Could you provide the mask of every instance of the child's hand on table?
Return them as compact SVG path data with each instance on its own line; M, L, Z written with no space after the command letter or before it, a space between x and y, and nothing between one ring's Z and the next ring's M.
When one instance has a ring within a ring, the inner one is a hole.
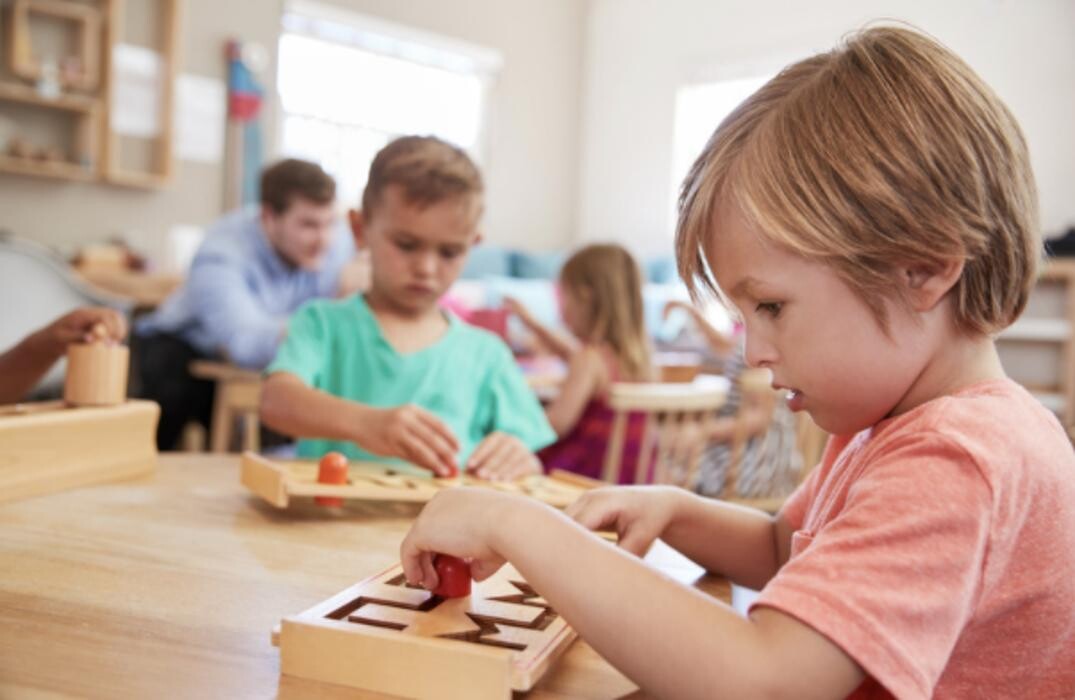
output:
M365 426L364 439L358 444L368 451L388 457L397 457L434 472L437 476L448 477L457 474L456 457L459 447L458 441L448 426L427 410L411 403L394 408L374 411L372 424Z
M493 575L505 562L494 541L497 533L512 510L533 502L526 498L489 489L460 487L440 492L425 506L401 545L400 558L408 582L433 590L439 583L433 562L434 554L445 554L466 560L470 563L471 574L474 580L481 581Z
M663 534L675 517L679 500L685 492L677 488L666 486L628 486L598 488L584 494L565 510L565 514L590 530L601 530L610 529L616 531L619 537L618 543L620 547L638 556L643 556L655 540Z
M485 437L472 454L466 465L466 471L479 478L497 481L513 480L528 475L542 473L542 467L536 456L516 437L502 432L494 432Z
M114 309L101 307L83 307L75 310L57 319L41 330L42 336L59 355L65 351L67 345L72 343L100 341L121 342L127 334L127 324L123 315Z

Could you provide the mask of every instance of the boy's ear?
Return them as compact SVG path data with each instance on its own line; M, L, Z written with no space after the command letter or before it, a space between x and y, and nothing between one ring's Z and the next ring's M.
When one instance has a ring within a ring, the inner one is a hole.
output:
M917 311L924 312L932 310L944 297L960 279L965 265L964 260L953 260L946 262L940 263L935 266L915 266L907 267L901 270L906 288L913 307Z
M355 209L348 209L348 218L356 248L361 249L365 247L365 221L361 210Z

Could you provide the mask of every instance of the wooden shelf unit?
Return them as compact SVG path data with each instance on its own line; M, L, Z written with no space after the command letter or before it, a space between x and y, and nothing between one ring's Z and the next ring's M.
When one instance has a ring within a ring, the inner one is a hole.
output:
M1046 407L1055 412L1065 427L1075 426L1075 258L1053 258L1046 263L1022 317L1014 324L999 335L997 342L1002 361L1009 376L1021 383L1039 399Z
M173 111L176 73L178 68L179 20L182 0L155 0L157 21L154 49L160 54L160 133L147 144L149 155L144 164L132 165L122 157L124 138L113 131L111 102L115 88L112 56L116 45L122 41L127 0L98 0L96 4L63 0L13 0L4 6L6 74L0 74L0 109L5 103L18 105L24 121L26 108L66 112L76 120L69 150L64 161L37 156L47 150L17 135L33 153L23 156L12 148L0 149L0 172L73 181L98 182L139 189L156 189L166 186L174 175L173 136ZM62 59L75 61L80 70L72 75L60 70L61 93L53 98L43 94L31 84L41 79L41 63L34 54L30 27L34 15L77 23L79 34L78 55ZM48 129L39 125L39 135ZM59 125L49 124L55 130Z

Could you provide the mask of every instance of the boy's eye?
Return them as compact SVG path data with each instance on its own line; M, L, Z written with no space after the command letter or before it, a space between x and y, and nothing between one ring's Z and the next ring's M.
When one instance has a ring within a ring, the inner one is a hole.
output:
M782 309L782 303L778 302L762 302L757 305L756 312L768 315L772 318L778 317Z
M396 241L396 245L400 250L405 251L412 251L417 248L417 244L413 242L409 241Z
M440 249L440 256L446 260L450 260L454 258L459 256L462 252L461 250L453 248L448 249Z

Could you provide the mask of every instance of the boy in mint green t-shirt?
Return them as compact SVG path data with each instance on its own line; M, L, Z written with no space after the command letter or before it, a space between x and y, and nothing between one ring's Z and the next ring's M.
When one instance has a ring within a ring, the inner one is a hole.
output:
M496 336L463 323L439 309L437 301L459 275L470 246L479 240L478 225L482 207L482 181L475 165L461 150L432 137L404 137L389 144L374 158L360 212L350 213L357 244L370 250L372 282L366 294L340 300L318 300L303 307L291 318L286 338L266 372L260 418L271 428L299 438L299 456L316 458L333 449L357 459L397 458L446 477L462 466L481 478L504 479L541 471L534 452L556 437L505 344Z

